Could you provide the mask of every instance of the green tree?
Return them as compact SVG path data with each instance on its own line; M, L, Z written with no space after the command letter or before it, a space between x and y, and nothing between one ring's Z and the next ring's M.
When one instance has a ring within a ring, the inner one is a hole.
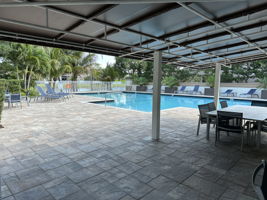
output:
M118 77L119 78L123 78L127 75L131 76L133 79L137 77L145 77L148 81L152 81L153 75L153 63L151 62L149 62L137 60L125 58L118 57L117 56L116 61L113 66L116 71L117 71Z
M48 58L45 51L43 47L35 46L26 44L10 43L1 43L0 48L2 53L0 56L2 57L1 70L3 73L4 78L15 78L15 77L19 80L23 79L23 86L24 90L28 90L32 84L32 80L34 75L41 75L45 76L47 67Z
M179 86L179 80L176 80L178 79L174 76L170 76L168 77L164 77L163 81L162 82L163 84L171 88L173 88L175 86Z
M95 64L95 55L93 54L84 54L84 53L79 51L75 51L65 50L65 52L69 57L68 62L71 67L71 71L72 75L71 80L73 81L77 81L78 77L83 74L87 74L91 73L93 68Z
M47 48L46 50L49 57L49 63L48 67L49 73L49 79L52 83L53 81L53 87L55 87L55 81L60 80L61 76L66 73L70 73L72 70L71 66L69 65L69 61L70 57L69 56L65 54L64 50L56 48Z
M110 66L112 65L107 65L106 68L103 69L99 71L99 77L101 81L103 81L110 82L115 80L118 76L118 74L114 67Z

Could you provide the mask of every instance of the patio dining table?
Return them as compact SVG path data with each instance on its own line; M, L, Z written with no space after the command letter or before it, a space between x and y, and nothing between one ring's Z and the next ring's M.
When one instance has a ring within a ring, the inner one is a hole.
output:
M255 121L257 124L258 129L257 132L257 137L256 141L257 145L257 148L260 148L261 140L261 130L262 122L267 119L267 107L250 106L238 105L233 105L235 106L231 106L221 109L218 110L220 111L235 112L242 113L243 115L243 119L246 120ZM210 126L210 122L211 118L213 118L217 116L217 110L216 110L205 113L207 114L207 130L206 128L207 139L209 139Z

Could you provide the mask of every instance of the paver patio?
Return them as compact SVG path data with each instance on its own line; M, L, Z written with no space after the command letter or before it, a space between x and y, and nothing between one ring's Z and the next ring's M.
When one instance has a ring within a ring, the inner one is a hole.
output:
M208 142L205 138L205 126L202 126L200 136L196 136L198 110L189 108L178 108L162 111L161 126L161 142L151 142L151 113L140 112L87 103L90 97L84 96L76 96L66 102L57 102L33 103L30 107L16 108L4 111L3 118L4 129L0 129L0 153L1 195L4 200L52 200L56 199L71 200L132 200L136 199L147 200L234 200L255 200L256 198L251 186L251 176L254 168L263 158L267 159L266 136L263 136L263 145L260 151L246 145L244 152L240 152L240 138L223 136L222 141L215 147L213 137ZM213 136L214 130L210 133Z

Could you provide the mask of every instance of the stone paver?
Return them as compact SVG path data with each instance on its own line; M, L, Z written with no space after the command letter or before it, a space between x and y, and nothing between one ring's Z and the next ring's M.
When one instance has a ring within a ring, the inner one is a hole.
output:
M54 101L33 103L28 107L8 109L3 111L3 123L6 127L0 130L0 166L2 199L7 200L135 200L257 200L251 185L251 177L253 170L262 159L267 159L267 136L263 133L261 150L257 150L253 147L245 146L244 152L240 152L240 138L232 135L228 136L222 134L221 141L214 147L214 130L212 128L210 142L205 139L205 126L201 126L200 135L196 137L198 110L189 108L178 108L161 111L161 142L151 142L151 113L140 112L94 104L86 103L94 97L82 96L76 96L65 102Z

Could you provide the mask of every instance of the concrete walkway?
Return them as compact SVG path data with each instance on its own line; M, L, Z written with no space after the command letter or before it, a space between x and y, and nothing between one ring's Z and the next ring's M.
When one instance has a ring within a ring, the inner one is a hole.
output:
M16 108L4 110L3 121L4 129L0 129L0 153L1 195L4 200L107 200L203 200L256 200L255 195L251 186L251 176L254 168L263 158L267 159L266 137L262 139L264 144L259 152L254 148L245 146L243 154L240 150L240 138L231 136L222 136L220 144L214 147L214 136L209 141L205 140L205 125L202 126L200 136L196 136L198 110L188 108L179 108L162 111L161 134L161 142L156 143L151 141L151 113L140 112L86 103L94 97L82 96L76 96L66 102L52 101L54 102L33 103L30 107ZM214 130L210 133L213 136Z

